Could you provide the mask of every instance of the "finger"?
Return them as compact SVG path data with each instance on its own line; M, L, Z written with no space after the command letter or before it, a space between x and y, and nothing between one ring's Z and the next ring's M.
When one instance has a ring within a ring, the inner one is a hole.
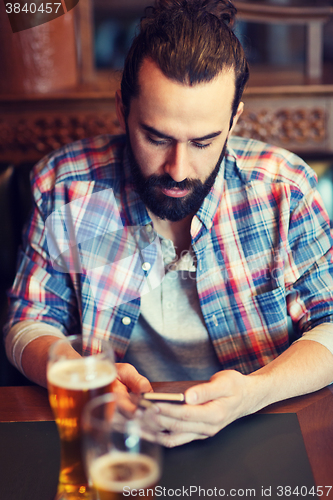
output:
M224 421L228 407L219 400L215 400L207 403L195 405L190 405L186 404L182 405L177 405L162 403L155 404L154 413L162 416L169 417L175 420L194 422L201 422L211 424L217 424Z
M185 391L185 400L187 404L192 405L196 405L205 403L216 399L221 397L225 397L230 395L230 387L229 372L227 370L223 372L219 372L212 377L209 382L202 383L194 386Z
M143 423L147 432L149 431L150 432L155 435L156 433L163 432L165 429L151 416L150 412L145 410L140 409L135 412L135 416L139 418Z
M113 383L112 386L112 392L114 392L118 394L124 395L128 394L128 390L127 386L120 381L121 380L117 378Z
M130 391L136 393L149 392L153 391L151 385L148 379L139 374L135 368L131 365L127 363L117 363L116 366L117 366L118 378Z
M223 422L219 422L215 423L205 422L201 420L190 421L177 419L159 414L160 415L151 415L151 422L154 422L154 424L157 428L157 426L164 431L177 434L180 433L194 433L200 435L206 436L206 437L215 435L223 426Z
M168 433L159 433L156 437L157 442L163 446L170 448L182 445L192 441L202 439L206 439L208 436L192 433L166 434Z
M145 423L146 427L150 429L153 433L165 432L169 432L172 428L172 422L176 422L174 418L165 417L159 414L159 410L154 405L147 409L143 409L139 408L136 412L135 415L139 417L141 421ZM173 428L176 429L176 427Z

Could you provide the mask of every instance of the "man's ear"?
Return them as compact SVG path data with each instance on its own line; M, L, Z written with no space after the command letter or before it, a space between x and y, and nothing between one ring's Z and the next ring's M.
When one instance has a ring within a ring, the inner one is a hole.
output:
M233 122L229 132L229 134L232 134L233 130L237 123L239 118L241 115L244 109L244 103L242 102L240 102L238 106L237 111L234 117L233 118Z
M121 90L119 88L116 92L115 96L116 114L121 128L124 133L126 133L126 123L125 118L124 107L121 94Z

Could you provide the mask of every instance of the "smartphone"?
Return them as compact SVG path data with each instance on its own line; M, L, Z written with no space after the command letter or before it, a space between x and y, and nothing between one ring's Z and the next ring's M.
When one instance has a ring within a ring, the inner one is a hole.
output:
M143 393L141 396L141 401L146 402L161 402L172 403L181 404L185 403L185 395L182 393L170 393L154 392L150 392L148 393Z

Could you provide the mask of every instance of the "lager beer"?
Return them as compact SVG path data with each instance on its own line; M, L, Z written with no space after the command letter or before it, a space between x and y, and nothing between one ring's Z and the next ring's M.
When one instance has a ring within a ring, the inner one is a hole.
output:
M133 490L133 496L147 498L154 498L154 491L160 476L159 464L152 457L138 453L113 452L99 457L92 462L90 469L90 475L98 500L121 500L130 495L130 491Z
M156 429L151 424L151 418L141 411L137 412L139 399L132 394L108 394L93 399L87 405L84 411L83 419L85 455L89 480L95 493L94 500L120 500L126 497L142 497L155 498L156 487L161 474L161 447L157 441Z
M61 459L58 491L74 492L78 491L83 492L88 490L87 481L82 458L82 442L81 418L84 406L94 397L112 391L112 386L116 376L116 368L113 361L100 354L68 359L61 357L49 362L47 373L49 400L54 414L61 442Z

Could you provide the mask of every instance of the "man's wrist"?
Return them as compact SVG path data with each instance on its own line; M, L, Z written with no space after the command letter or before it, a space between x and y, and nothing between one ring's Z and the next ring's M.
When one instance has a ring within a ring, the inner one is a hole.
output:
M254 413L274 402L274 383L276 386L276 382L267 370L263 368L251 373L246 376L247 384L247 393L246 398L248 399L248 403L251 407L248 414Z
M46 371L50 347L59 340L59 337L48 335L43 335L32 340L25 348L22 354L21 360L22 372L28 379L44 387L47 387L47 382Z

